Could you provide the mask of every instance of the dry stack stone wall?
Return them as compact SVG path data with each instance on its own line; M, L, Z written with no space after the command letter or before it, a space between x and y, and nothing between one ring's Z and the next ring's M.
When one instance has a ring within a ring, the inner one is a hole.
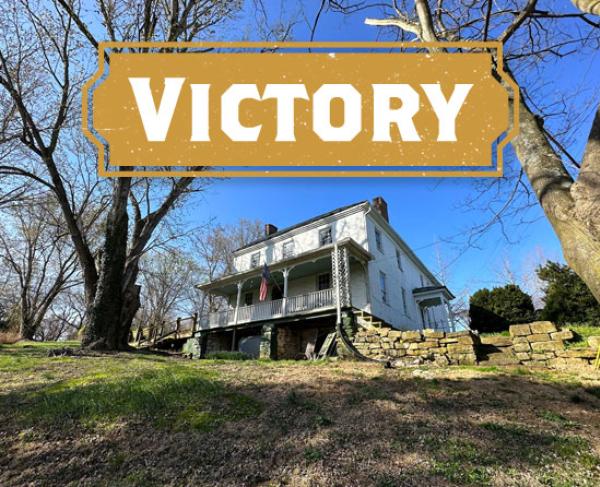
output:
M510 326L509 332L510 336L478 336L468 331L454 332L445 332L432 330L414 331L402 331L384 327L378 328L362 329L354 334L352 341L358 351L369 358L390 359L398 365L416 365L431 363L442 366L447 365L472 365L478 363L487 363L497 365L519 365L545 366L555 368L577 366L587 366L593 364L600 337L591 337L598 341L595 348L592 342L588 348L581 349L567 348L564 343L574 337L570 330L559 330L553 323L545 321Z
M376 358L386 358L403 365L417 365L429 362L442 366L464 364L472 365L478 363L475 348L475 338L469 331L453 332L445 332L432 330L414 331L401 331L383 327L358 331L353 338L353 343L357 350L367 357Z
M525 365L542 365L550 367L558 367L590 365L595 357L595 352L591 348L575 349L569 349L565 348L565 342L573 338L573 333L569 330L559 330L553 323L545 321L515 325L510 326L509 331L512 342L512 350L520 362Z

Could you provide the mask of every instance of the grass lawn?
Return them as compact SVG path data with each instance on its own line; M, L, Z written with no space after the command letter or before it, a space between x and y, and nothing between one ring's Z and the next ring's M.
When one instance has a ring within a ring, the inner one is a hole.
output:
M389 370L375 364L332 362L193 361L154 355L123 353L111 355L48 357L46 352L57 344L20 344L0 347L0 485L119 485L330 486L444 486L449 485L600 486L600 373L592 370L555 372L514 367L462 367Z
M569 329L574 332L574 339L567 343L567 348L586 348L589 346L587 341L590 336L596 336L600 335L600 327L596 326L589 325L583 324L568 324L563 327Z

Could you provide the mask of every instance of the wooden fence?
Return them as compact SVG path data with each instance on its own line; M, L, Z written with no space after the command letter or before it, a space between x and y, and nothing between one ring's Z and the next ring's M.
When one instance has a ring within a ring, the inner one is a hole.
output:
M164 321L159 324L155 324L145 327L140 323L133 338L133 342L139 347L144 346L153 346L165 339L170 339L174 340L191 337L198 329L198 314L196 313L188 317L178 317L174 320L170 321Z

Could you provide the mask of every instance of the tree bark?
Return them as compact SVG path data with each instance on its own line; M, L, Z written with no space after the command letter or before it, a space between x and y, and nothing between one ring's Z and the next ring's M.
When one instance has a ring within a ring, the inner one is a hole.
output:
M587 229L593 234L596 239L600 240L600 105L595 116L582 162L581 168L577 180L571 189L571 193L575 204L575 212L578 219L586 223Z
M27 313L22 311L21 314L19 334L22 340L33 340L35 336L36 331L36 327L33 322L31 318Z
M598 185L598 171L589 169L589 177L584 177L585 184L574 185L572 178L565 168L563 163L551 146L543 132L540 120L531 112L525 103L521 102L519 115L520 133L512 143L523 168L549 221L554 229L561 244L565 259L569 265L585 282L600 303L600 240L594 230L598 228L598 221L594 216L599 214ZM598 147L599 116L596 117L586 153L592 155L584 157L584 166L589 167L598 162L597 145ZM579 197L573 197L580 193L585 195L578 204ZM583 206L587 210L578 211Z
M600 0L573 0L574 5L580 10L585 13L595 14L596 15L600 15Z
M82 345L100 349L108 349L119 350L127 348L127 343L122 341L121 324L121 317L123 305L125 299L122 286L127 257L128 225L128 218L127 205L131 182L131 178L119 178L113 194L111 209L107 219L104 243L100 268L100 272L96 289L95 297L89 318Z

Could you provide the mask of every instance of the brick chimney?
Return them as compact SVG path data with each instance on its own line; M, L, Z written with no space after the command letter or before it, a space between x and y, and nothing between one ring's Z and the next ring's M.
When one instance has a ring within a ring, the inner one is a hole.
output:
M378 197L373 198L372 205L375 209L387 222L389 222L388 211L388 206L386 202L381 196L376 196Z
M269 236L277 232L279 230L278 229L275 225L268 223L264 225L265 232L265 236Z

